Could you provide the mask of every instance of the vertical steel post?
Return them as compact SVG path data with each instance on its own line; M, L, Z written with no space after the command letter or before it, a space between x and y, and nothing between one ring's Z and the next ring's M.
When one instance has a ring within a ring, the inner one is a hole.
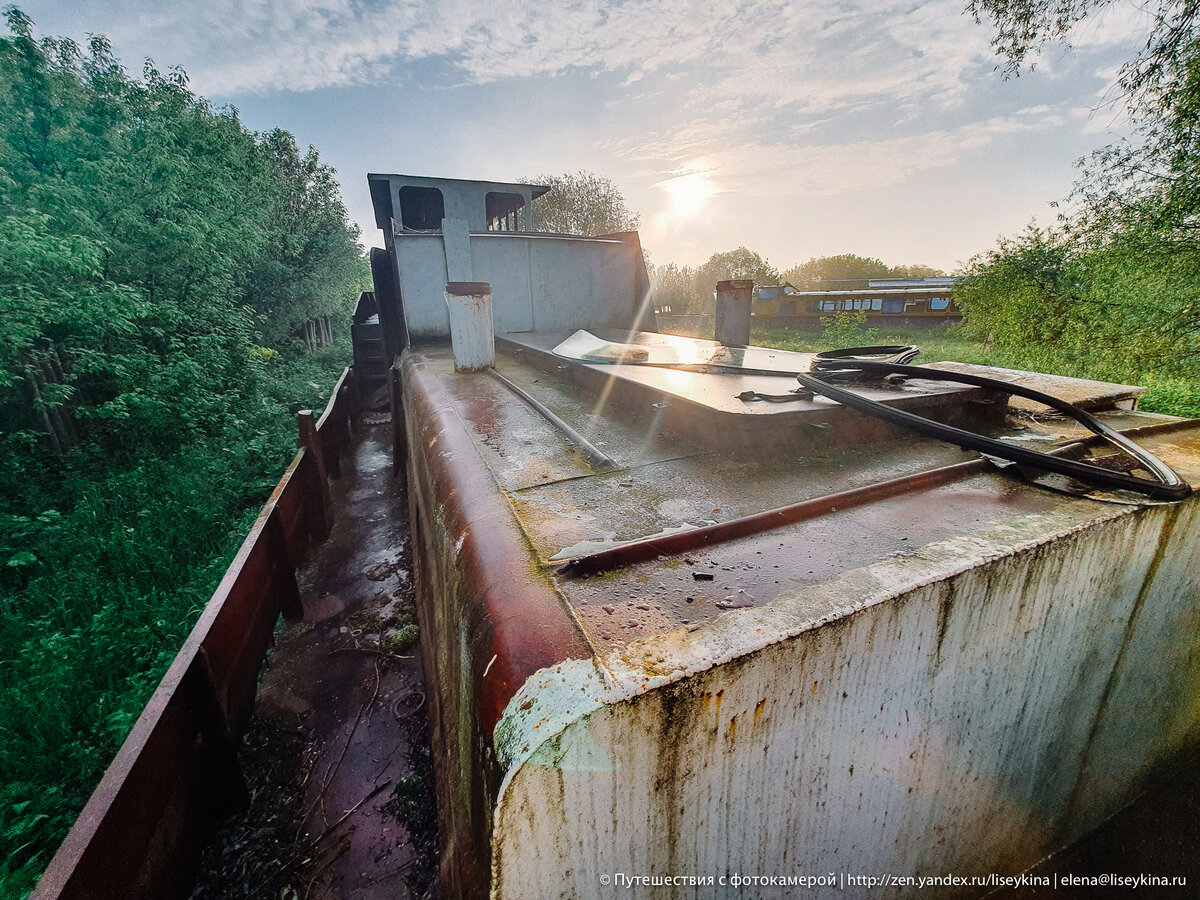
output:
M300 443L312 461L311 469L313 481L307 494L312 503L311 532L319 541L328 537L332 526L332 511L330 495L320 437L317 431L315 418L312 410L300 410L297 415Z

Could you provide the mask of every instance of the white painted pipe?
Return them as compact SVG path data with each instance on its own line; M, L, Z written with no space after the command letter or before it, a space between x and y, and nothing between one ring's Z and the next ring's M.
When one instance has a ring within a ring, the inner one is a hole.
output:
M449 313L451 340L456 371L478 371L494 366L495 355L490 284L485 282L448 282L444 294Z

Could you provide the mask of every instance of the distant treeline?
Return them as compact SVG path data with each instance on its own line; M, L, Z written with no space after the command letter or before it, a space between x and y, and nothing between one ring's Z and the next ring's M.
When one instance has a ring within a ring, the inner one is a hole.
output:
M295 409L323 404L345 350L310 352L292 333L305 321L328 314L343 323L366 269L331 170L284 131L251 133L232 109L218 110L189 90L184 72L147 63L140 78L128 76L100 36L83 49L65 39L35 38L29 17L9 7L7 36L0 37L0 896L20 896L28 889L90 792L215 584L252 509L258 506L295 449Z
M910 277L944 275L943 271L924 265L890 266L878 259L849 254L813 258L780 272L759 254L743 246L734 250L713 254L708 261L699 267L680 266L674 263L649 266L652 289L652 300L656 308L668 308L674 314L707 314L713 311L713 290L717 281L728 279L752 279L757 286L787 283L800 290L817 290L830 283L843 280L891 277Z

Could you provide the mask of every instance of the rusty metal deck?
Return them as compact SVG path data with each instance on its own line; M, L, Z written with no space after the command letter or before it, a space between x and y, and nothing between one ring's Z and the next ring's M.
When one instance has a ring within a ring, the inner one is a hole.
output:
M530 346L552 344L557 335L530 335L528 341L511 341L496 365L502 374L557 411L619 464L617 471L596 472L552 426L504 387L482 375L455 375L451 356L433 349L425 354L426 365L441 381L478 450L508 496L523 531L548 573L564 560L632 540L725 522L800 501L872 485L962 462L976 456L944 443L907 435L900 441L876 441L802 455L725 452L675 439L658 427L654 403L642 417L598 405L595 392L526 362ZM1006 518L1051 513L1071 500L993 471L825 516L718 546L631 566L618 577L555 580L597 653L602 655L649 636L711 623L729 609L763 606L851 569L908 553L933 542L965 537ZM735 415L741 405L733 396L747 386L777 393L795 382L764 376L729 376L623 366L619 375L659 391ZM998 425L992 431L1046 446L1081 436L1081 429L1071 420L1051 419ZM941 387L935 392L919 386L908 392L866 389L879 396L976 400L980 392ZM1104 417L1124 427L1159 422L1161 418L1115 409ZM829 420L840 412L821 399L795 401L804 414ZM1168 435L1148 439L1150 448L1185 449ZM767 403L747 408L746 415L772 415ZM1108 386L1097 383L1093 397L1109 398ZM774 410L793 428L795 412ZM1121 509L1094 504L1099 515ZM587 367L607 376L617 367Z
M559 335L510 335L498 342L497 371L616 462L614 471L595 467L547 417L493 376L456 373L448 349L429 346L405 356L404 376L416 517L426 535L418 569L423 615L439 618L437 634L457 621L464 630L429 673L443 688L443 715L445 755L442 828L459 836L443 863L443 882L451 891L521 896L537 873L557 873L581 892L606 865L636 865L610 854L631 851L621 829L581 830L598 848L580 856L569 835L593 816L632 815L649 847L693 834L695 844L680 848L696 872L711 864L729 827L755 837L726 861L759 866L806 845L823 866L831 853L857 844L818 814L784 835L756 831L745 797L768 799L771 767L703 772L749 754L754 741L786 778L804 778L772 748L803 738L807 764L829 774L818 795L841 798L853 785L827 770L838 740L869 780L881 777L871 742L939 744L957 709L975 708L989 666L1002 666L993 679L1020 678L1042 717L1068 702L1086 710L1103 687L1069 660L1118 651L1121 633L1100 622L1123 622L1145 604L1160 607L1180 586L1192 542L1165 550L1177 513L1191 522L1195 505L1144 508L1057 494L994 470L955 447L878 427L819 398L746 411L735 395L747 387L778 394L795 385L790 378L567 362L548 353ZM966 739L985 761L984 741L1025 760L1029 784L1005 788L1024 798L1039 778L1038 804L1062 803L1056 812L1014 808L1010 829L987 834L933 798L960 789L975 767L1005 769L1006 763L954 760L949 771L914 765L923 817L941 827L957 819L979 842L975 858L1012 867L1058 845L1123 790L1102 765L1078 782L1046 769L1052 742L1077 740L1088 754L1112 739L1106 724L1092 739L1076 734L1071 716L1047 731L1042 720L985 700ZM973 389L910 385L908 389L867 387L884 398L1044 449L1081 437L1076 424L1047 416L1007 416L998 398ZM588 577L573 577L563 563L624 542L660 535L662 545L809 500L813 515L683 552L667 551ZM1195 427L1116 407L1097 414L1115 427L1140 429L1138 440L1200 484L1200 444ZM1042 657L1082 684L1038 683L1021 670ZM920 836L887 827L897 855L913 859L933 851ZM1099 405L1129 403L1124 386L1070 384ZM967 666L971 677L931 701L939 667ZM918 732L889 725L898 702L924 708ZM1080 549L1101 536L1131 550L1123 563ZM889 784L877 803L903 818L914 799ZM693 762L654 776L655 758L679 745ZM1061 598L1112 582L1094 608ZM483 774L472 786L453 774L470 757ZM1185 647L1170 657L1171 679L1191 670ZM1155 715L1174 715L1169 697L1145 698ZM794 798L767 803L774 815L795 817ZM568 787L558 801L541 773L556 773ZM812 715L844 718L832 734L821 731ZM687 797L685 821L669 813L672 794ZM814 713L796 706L809 677ZM827 689L858 699L843 713ZM716 828L700 820L719 813L732 819ZM491 852L490 878L479 871L480 857ZM1091 574L1067 587L1075 569ZM821 499L852 495L844 506Z

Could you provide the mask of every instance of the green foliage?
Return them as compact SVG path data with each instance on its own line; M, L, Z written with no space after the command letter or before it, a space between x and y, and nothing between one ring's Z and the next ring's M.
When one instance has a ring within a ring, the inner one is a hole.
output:
M1148 5L1148 34L1142 50L1121 68L1117 81L1135 125L1135 138L1100 150L1088 160L1073 195L1073 215L1062 217L1058 230L1031 229L971 261L968 278L955 291L970 333L1006 349L1050 354L1105 378L1117 373L1152 386L1146 405L1195 410L1194 384L1200 377L1200 242L1197 238L1200 215L1200 49L1200 6L1180 0L1159 0ZM968 11L993 25L993 43L1009 74L1017 74L1047 42L1067 42L1076 25L1109 4L1104 0L970 0Z
M1073 196L1078 214L1069 225L1072 230L1087 232L1095 243L1103 242L1112 232L1140 228L1172 243L1195 244L1196 224L1200 209L1200 69L1200 6L1190 0L1154 0L1143 7L1147 33L1141 50L1119 69L1114 93L1119 93L1133 121L1135 136L1098 151L1088 161ZM1081 22L1111 5L1109 0L969 0L968 9L980 23L987 19L993 27L992 46L1003 59L1006 74L1018 74L1047 43L1068 44L1072 33Z
M185 73L146 65L141 79L126 76L103 37L93 37L84 51L68 40L35 37L27 15L8 8L9 35L0 37L0 780L0 895L26 891L85 800L216 583L248 522L295 449L294 412L303 406L319 408L345 360L344 347L309 355L289 334L295 325L320 314L344 321L366 270L330 169L281 130L257 136L243 127L234 110L216 110L188 90Z
M922 264L890 266L878 259L861 257L855 254L842 254L833 256L811 258L808 262L792 267L782 273L781 280L801 290L813 290L828 289L832 287L830 283L890 277L921 277L943 275L942 271Z
M841 254L835 256L812 258L807 262L793 267L783 273L782 279L800 290L815 290L830 287L824 283L868 278L885 277L891 274L891 268L877 258L865 258L852 254Z
M874 343L877 337L877 329L866 327L868 316L865 310L844 311L821 317L819 321L823 327L823 338L832 348L844 348L870 345Z
M640 219L638 214L628 209L624 196L615 183L609 179L591 172L581 171L559 175L543 174L531 179L522 179L523 183L541 184L551 190L533 203L533 229L542 232L596 236L636 230Z
M416 624L411 623L401 626L388 640L386 645L389 650L396 653L403 653L416 645L419 639L419 630Z
M1145 381L1147 376L1200 377L1200 309L1194 301L1200 291L1200 252L1166 244L1159 237L1135 231L1114 234L1103 244L1031 227L1019 238L1002 240L997 248L971 260L966 278L955 289L954 298L963 310L968 335L1013 351L1046 351L1103 376L1118 371Z

